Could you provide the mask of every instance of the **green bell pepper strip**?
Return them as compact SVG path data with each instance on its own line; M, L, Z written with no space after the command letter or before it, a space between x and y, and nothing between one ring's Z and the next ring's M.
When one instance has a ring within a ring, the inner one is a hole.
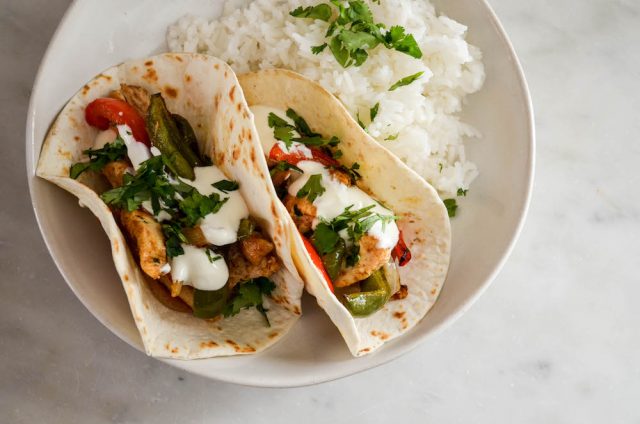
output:
M213 291L194 289L193 310L193 314L195 317L207 319L215 317L222 314L225 307L230 297L230 290L229 290L228 281L221 289Z
M179 141L176 141L177 148L189 163L192 167L201 166L203 165L202 161L197 153L199 149L196 137L193 128L185 118L177 114L171 114L178 130L179 137Z
M343 238L339 238L337 244L333 250L325 254L321 255L321 259L324 265L326 271L333 282L336 279L344 265L346 256L346 244ZM319 250L316 244L313 235L311 240L315 247Z
M147 131L153 146L159 149L163 157L164 162L175 175L192 180L195 178L194 170L187 159L182 155L176 144L180 139L178 129L168 110L162 97L159 93L151 95L149 108L146 121Z
M381 309L384 306L391 296L389 284L387 282L381 269L377 269L368 278L360 282L361 292L347 294L343 294L341 300L344 305L354 317L365 317L370 315Z
M255 227L254 223L250 219L244 218L242 219L241 219L237 233L237 236L239 240L247 237L251 235L254 231Z

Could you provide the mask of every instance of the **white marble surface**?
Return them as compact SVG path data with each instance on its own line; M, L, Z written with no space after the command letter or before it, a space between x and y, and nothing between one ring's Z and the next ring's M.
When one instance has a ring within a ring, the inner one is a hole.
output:
M538 161L534 195L527 224L511 258L490 289L462 319L418 349L392 363L349 378L313 387L280 390L249 388L214 382L179 371L134 351L94 319L69 290L48 255L31 211L24 166L24 125L30 89L40 58L68 2L64 0L0 1L0 136L2 140L0 160L0 371L0 423L58 422L62 423L223 422L397 422L640 423L640 277L636 268L640 255L640 144L636 138L640 128L640 2L634 0L532 1L491 0L521 58L532 92L537 117Z

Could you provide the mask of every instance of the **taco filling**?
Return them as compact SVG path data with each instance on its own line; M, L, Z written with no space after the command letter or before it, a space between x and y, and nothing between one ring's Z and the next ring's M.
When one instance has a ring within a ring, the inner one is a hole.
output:
M389 301L407 297L407 286L401 283L397 267L406 265L411 259L411 254L396 223L398 218L390 208L373 198L357 185L360 178L358 162L347 166L341 163L340 139L313 132L305 120L292 109L285 111L255 104L251 108L263 148L268 157L270 174L278 195L292 218L303 239L306 249L314 264L322 273L330 289L354 317L366 317L379 310Z
M77 163L70 168L70 177L76 179L87 171L99 172L111 187L99 196L111 209L154 293L167 306L175 310L191 310L194 316L205 319L233 316L245 308L256 307L268 321L262 295L269 295L276 285L268 278L280 270L281 266L272 241L249 214L249 210L239 191L239 183L229 179L200 152L194 131L186 119L169 111L161 94L151 94L142 87L121 84L120 89L112 92L108 98L99 98L88 104L85 110L86 123L101 130L92 148L84 151L89 161ZM323 252L336 252L324 246ZM348 275L337 281L350 281Z

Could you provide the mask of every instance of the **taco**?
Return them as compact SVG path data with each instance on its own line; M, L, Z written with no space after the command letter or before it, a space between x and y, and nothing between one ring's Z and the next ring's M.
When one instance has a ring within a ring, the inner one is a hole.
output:
M110 240L113 258L147 354L160 357L189 359L259 352L282 338L299 317L302 285L289 252L288 218L269 206L276 192L262 184L257 192L250 171L229 175L214 163L214 140L235 145L241 135L227 124L249 116L237 79L226 63L212 57L192 54L165 54L146 59L130 61L106 70L82 88L61 111L46 137L38 164L37 174L70 192L98 218Z
M275 69L240 75L239 80L254 117L255 127L259 140L252 140L252 145L263 152L278 198L287 210L292 228L293 258L310 292L338 328L353 355L358 356L372 352L384 343L408 331L422 319L436 300L445 280L450 258L450 224L446 208L433 188L369 136L349 114L339 101L319 85L291 71Z

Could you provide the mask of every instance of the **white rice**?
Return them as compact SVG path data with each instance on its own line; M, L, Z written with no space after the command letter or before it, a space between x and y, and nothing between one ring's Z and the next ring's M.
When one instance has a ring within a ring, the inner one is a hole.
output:
M485 77L480 50L465 41L466 27L444 16L438 16L433 6L426 0L382 0L380 5L368 1L376 21L388 26L401 25L415 37L423 53L423 59L415 59L405 54L379 46L370 52L368 60L360 67L341 68L328 48L318 55L311 54L311 46L323 44L328 24L324 22L290 17L288 12L298 7L318 4L318 0L227 0L222 17L211 21L196 16L185 16L168 28L167 39L171 51L199 52L214 55L228 62L237 73L277 67L291 69L317 81L341 100L354 117L359 114L370 134L434 186L443 198L455 196L458 188L467 189L478 173L476 165L465 158L464 138L480 136L475 129L459 120L458 116L466 95L480 89ZM424 76L411 84L393 91L387 91L397 80L422 71ZM380 102L378 115L373 122L369 122L369 109ZM398 136L395 140L384 140Z

